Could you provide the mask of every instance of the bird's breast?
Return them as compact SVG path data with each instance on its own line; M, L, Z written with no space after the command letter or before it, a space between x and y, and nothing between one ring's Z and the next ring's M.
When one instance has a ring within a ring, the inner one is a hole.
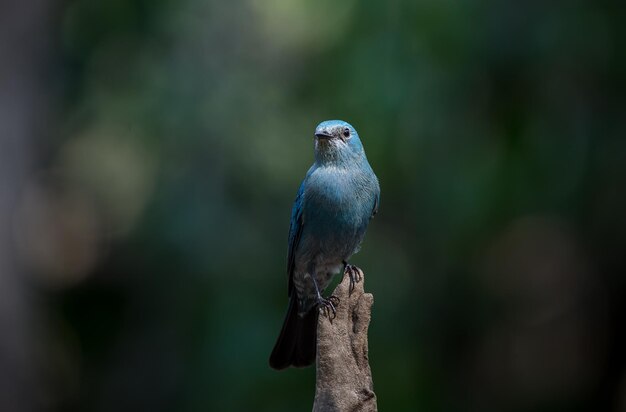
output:
M333 168L325 168L317 171L310 176L304 200L305 204L305 221L311 222L323 229L326 225L334 227L334 230L344 230L363 225L368 221L371 211L371 200L372 196L369 192L366 184L363 184L363 178L355 171L338 170Z

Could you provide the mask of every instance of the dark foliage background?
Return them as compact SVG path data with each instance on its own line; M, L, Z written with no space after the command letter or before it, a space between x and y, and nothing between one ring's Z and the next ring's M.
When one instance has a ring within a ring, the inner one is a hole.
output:
M381 411L626 411L626 194L625 9L616 2L402 1L156 0L0 2L0 411L113 411L282 411L309 410L313 400L314 370L271 371L266 364L286 306L285 253L291 201L312 159L312 133L318 121L340 117L358 129L382 186L382 204L361 252L352 260L367 272L367 287L376 298L370 334L370 359Z

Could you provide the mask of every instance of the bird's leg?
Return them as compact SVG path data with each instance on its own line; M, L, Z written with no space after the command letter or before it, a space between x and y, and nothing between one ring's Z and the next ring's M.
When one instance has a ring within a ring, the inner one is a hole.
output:
M350 264L343 260L342 262L344 265L344 273L348 274L350 280L349 291L350 295L354 289L356 283L361 282L362 278L360 270L355 266Z
M336 316L336 307L339 303L339 299L335 296L331 296L327 299L322 296L316 281L314 274L311 275L311 276L317 295L318 304L323 313L327 317L332 321ZM332 311L332 316L330 315Z

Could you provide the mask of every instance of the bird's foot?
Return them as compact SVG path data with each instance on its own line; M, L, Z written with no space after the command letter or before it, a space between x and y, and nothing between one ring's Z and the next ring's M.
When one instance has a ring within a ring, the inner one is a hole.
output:
M336 316L336 306L338 306L340 301L336 296L331 296L327 298L319 298L318 303L319 307L321 311L331 322Z
M353 265L346 263L345 262L345 266L344 273L348 274L350 281L349 290L350 295L355 288L355 284L362 280L362 276L359 268Z

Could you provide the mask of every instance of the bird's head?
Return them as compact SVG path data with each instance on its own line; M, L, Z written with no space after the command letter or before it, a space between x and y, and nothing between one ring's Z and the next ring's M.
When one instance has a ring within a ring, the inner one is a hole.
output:
M329 120L323 122L318 125L315 131L315 155L317 160L326 163L348 161L365 157L363 147L356 131L353 126L344 121L338 120Z

